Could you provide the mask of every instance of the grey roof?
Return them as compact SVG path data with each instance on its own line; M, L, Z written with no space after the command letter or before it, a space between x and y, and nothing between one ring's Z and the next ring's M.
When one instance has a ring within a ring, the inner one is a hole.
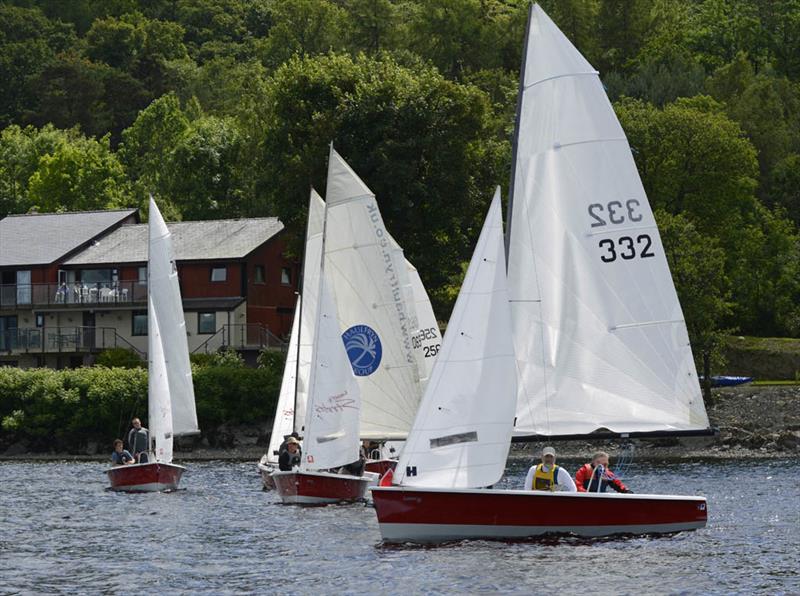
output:
M0 220L0 267L38 265L51 264L104 232L109 228L136 213L137 209L122 209L120 210L39 214L11 215Z
M176 222L166 224L171 232L176 261L182 261L237 259L243 258L283 229L283 224L276 218L264 218ZM147 262L147 250L148 230L147 223L146 224L124 225L66 261L64 265L87 265Z

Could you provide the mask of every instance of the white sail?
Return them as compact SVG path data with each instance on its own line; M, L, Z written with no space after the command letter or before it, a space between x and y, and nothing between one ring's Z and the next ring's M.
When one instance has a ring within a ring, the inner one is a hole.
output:
M326 196L327 209L326 228L325 271L336 295L339 319L343 329L343 339L360 386L362 402L361 438L400 439L405 437L413 421L421 396L420 375L412 344L417 318L409 301L412 292L405 260L400 249L386 230L374 195L335 151L331 147Z
M323 470L344 465L359 460L359 424L360 404L359 387L357 383L341 338L341 328L337 318L336 307L326 276L322 275L319 304L316 321L315 345L312 355L312 365L309 396L305 420L304 450L301 469Z
M658 230L625 136L596 72L537 4L531 12L518 115L509 227L508 274L519 382L516 431L520 434L586 434L601 428L617 432L705 429L708 425L682 311L671 278Z
M301 316L298 357L299 361L298 371L299 381L296 392L294 429L302 434L302 425L305 418L305 411L308 395L311 358L314 341L320 278L320 266L322 255L323 232L325 215L325 203L315 190L311 189L309 202L307 227L303 269L302 294L303 299Z
M298 349L301 302L302 298L298 297L296 305L289 343L275 415L267 453L267 462L274 464L278 464L278 450L285 437L293 432L295 417L294 413L296 389L296 376L298 369Z
M414 423L396 469L394 480L397 484L432 487L474 488L489 486L497 482L503 474L513 429L517 387L508 295L501 212L500 191L498 187L493 200L449 322L442 347Z
M422 392L425 390L439 351L441 347L442 337L429 297L416 268L413 264L406 260L406 264L411 292L411 298L416 316L416 324L412 333L412 347L417 360L418 373Z
M319 289L319 271L322 255L322 240L325 212L325 203L315 190L311 189L309 202L306 241L304 249L302 295L297 300L290 339L267 457L269 462L277 464L278 458L277 451L285 436L295 431L302 432L305 418L311 363L311 353L313 347ZM300 383L296 383L299 375Z
M183 310L170 233L154 200L150 196L148 270L148 298L158 324L165 364L169 394L168 400L171 405L173 430L174 436L199 432L195 404L195 400Z
M148 421L151 445L147 448L153 450L157 461L165 463L171 463L173 456L173 427L167 371L158 320L153 303L152 297L148 297L148 411L149 417Z

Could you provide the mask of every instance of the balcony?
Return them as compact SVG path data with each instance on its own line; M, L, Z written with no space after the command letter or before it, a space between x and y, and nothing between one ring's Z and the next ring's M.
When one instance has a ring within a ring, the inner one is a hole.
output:
M98 352L110 348L123 347L134 351L143 357L143 353L117 333L115 329L103 327L55 327L51 328L20 328L8 329L0 334L0 351L5 351L10 354L31 353L89 353Z
M83 284L65 284L47 283L16 285L18 284L0 285L0 309L28 309L48 307L55 308L82 308L87 305L112 307L117 306L125 307L140 306L147 303L147 284L136 281L120 281L122 282Z

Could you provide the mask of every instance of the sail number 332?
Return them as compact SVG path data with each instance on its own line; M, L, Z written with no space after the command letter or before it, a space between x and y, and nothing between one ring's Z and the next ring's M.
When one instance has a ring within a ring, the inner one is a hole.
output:
M654 257L655 255L652 251L652 240L648 233L635 236L621 236L616 241L606 238L599 240L598 247L602 249L601 260L607 263L613 262L620 258L624 260L630 260L637 257L642 258ZM612 201L604 205L600 203L593 203L588 206L588 213L592 220L591 227L595 228L610 225L619 225L628 222L636 223L642 221L643 217L639 210L640 202L636 199L631 199L624 202L618 201Z

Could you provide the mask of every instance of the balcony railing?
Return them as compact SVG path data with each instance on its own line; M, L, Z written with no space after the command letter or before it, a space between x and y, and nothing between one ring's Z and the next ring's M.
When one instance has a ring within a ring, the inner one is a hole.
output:
M144 354L124 338L118 334L114 328L98 327L84 327L21 328L8 329L0 333L0 351L7 351L11 353L23 353L96 352L111 348L122 347L132 350L144 357Z
M193 350L193 353L203 352L208 353L215 352L223 348L246 349L261 349L268 348L285 349L286 343L265 327L259 324L225 324L202 344Z
M28 284L16 284L0 285L0 309L21 308L31 308L49 306L67 306L71 305L80 306L87 304L97 304L110 306L119 305L124 306L136 303L147 303L147 284L136 281L121 281L112 283L72 284L40 283Z

